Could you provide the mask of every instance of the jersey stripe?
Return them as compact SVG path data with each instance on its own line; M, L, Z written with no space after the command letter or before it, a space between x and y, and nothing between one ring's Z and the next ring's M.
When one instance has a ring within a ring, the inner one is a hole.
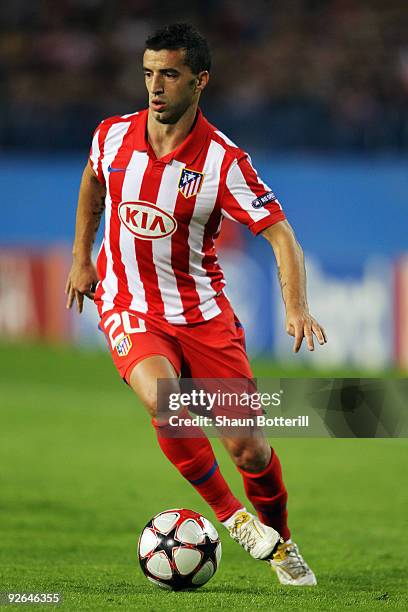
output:
M128 284L128 280L123 260L125 255L121 249L121 244L120 239L122 227L118 214L118 205L123 199L122 193L123 189L123 185L126 175L125 171L109 173L108 169L109 177L109 190L111 199L114 200L111 207L110 235L111 239L111 248L113 263L113 270L118 280L117 294L113 300L116 307L128 308L132 298ZM131 158L132 152L130 148L119 146L115 157L111 162L112 168L127 168ZM128 130L131 123L127 123Z
M195 209L198 196L185 197L179 189L174 212L176 217L182 220L178 225L177 231L172 235L172 253L171 264L173 268L177 270L176 282L179 290L187 323L195 323L204 321L200 307L200 300L195 279L190 272L190 249L189 240L191 219L196 213ZM202 172L206 157L206 150L209 150L207 145L199 157L194 164L194 170L198 172ZM187 193L191 193L190 188Z
M139 272L145 291L145 297L147 304L147 315L154 316L163 317L165 309L159 286L157 274L153 259L153 248L152 241L135 239L135 250ZM148 202L155 203L157 198L163 173L165 168L165 164L158 164L149 159L143 178L140 193L140 199Z
M147 305L144 286L141 280L138 263L135 251L135 237L121 224L120 237L120 249L123 254L123 260L125 268L125 273L128 280L128 288L130 296L130 300L126 303L125 307L135 311L147 313ZM134 151L126 170L122 187L122 202L139 200L142 181L148 162L148 157L146 153Z
M105 247L105 243L103 240L99 253L97 261L97 274L99 279L104 279L106 275L106 269L107 261ZM95 301L97 305L100 317L102 314L102 307L103 303L101 302L102 296L104 292L103 287L103 283L102 281L98 283L95 293Z
M230 139L222 132L219 130L215 130L215 132L225 143L234 148L238 148L236 144Z
M176 324L186 324L186 318L183 313L184 308L173 267L169 265L172 257L172 247L173 245L172 236L164 240L158 240L153 242L152 249L154 263L158 274L158 282L163 300L166 319ZM173 216L179 194L178 187L178 180L180 173L180 169L178 165L174 163L165 167L157 199L157 206L165 210Z
M216 204L205 226L203 240L203 248L204 256L202 262L203 267L206 271L206 275L210 278L211 286L215 296L221 292L225 284L224 277L220 264L219 265L214 243L215 238L217 237L221 228L222 219L221 208L225 187L226 176L230 165L230 159L225 155L221 161L220 168L219 180L217 188ZM215 299L218 305L217 297Z
M102 313L112 309L114 305L113 300L117 292L118 282L113 270L113 266L112 255L110 246L111 242L110 235L111 207L111 200L107 193L105 200L105 235L104 240L105 268L105 274L102 278L101 288L103 291L101 298L103 304L102 309Z
M101 130L100 128L95 131L92 142L90 156L90 162L93 170L96 175L98 174L98 163L100 155L99 135L100 135Z
M227 173L230 167L230 159L225 156L221 163L219 184L218 182L217 203L205 227L203 246L203 251L206 255L203 259L203 266L211 280L211 285L215 294L223 290L225 284L224 275L220 265L219 265L214 243L220 232L222 223L223 216L228 216L225 211L221 211L221 205L224 199L225 187Z
M251 202L266 191L260 187L257 194L249 185L249 181L238 163L234 163L228 171L226 179L226 195L230 203L228 209L223 205L222 212L232 216L235 221L244 222L249 226L251 222L256 222L265 217L269 217L269 212L263 209L254 209Z
M240 160L240 166L242 170L244 176L247 182L249 182L254 192L256 193L257 197L263 195L265 191L270 192L271 190L269 186L261 180L258 174L255 169L252 165L249 157ZM272 201L281 209L282 209L281 205L276 198ZM267 210L266 208L263 210Z
M188 239L190 250L189 271L192 276L200 280L196 284L196 289L199 296L199 306L202 316L206 320L212 318L221 312L214 298L214 290L208 272L208 264L204 267L205 250L204 243L204 232L210 217L213 212L217 199L221 165L225 155L225 149L213 139L209 146L203 170L204 176L211 176L211 180L204 181L201 190L197 196L196 201L194 215L190 222L190 230Z
M96 166L94 170L99 181L103 182L102 160L103 160L105 152L105 145L106 139L111 127L109 123L103 123L98 131L97 147L99 151L99 156L96 162Z
M115 187L108 179L107 186L107 192L105 200L105 237L104 241L106 257L106 272L105 277L102 283L104 291L102 298L104 302L102 312L105 312L113 308L118 291L118 287L126 287L126 280L122 278L119 286L118 273L123 271L124 275L123 265L118 264L121 261L119 252L119 262L117 255L119 234L117 222L117 218L112 210L112 204L111 189ZM112 125L107 133L105 141L109 138L109 150L104 157L104 165L109 166L115 158L122 143L125 135L130 126L130 122L120 122L122 123Z
M136 112L127 114L121 116L122 119L127 119L132 118L138 115L139 113L140 112Z
M243 169L246 176L248 177L252 177L252 182L255 183L257 182L261 187L260 192L256 192L261 195L267 191L271 191L270 187L265 183L261 180L257 172L253 166L250 156L248 156L240 161L240 164Z

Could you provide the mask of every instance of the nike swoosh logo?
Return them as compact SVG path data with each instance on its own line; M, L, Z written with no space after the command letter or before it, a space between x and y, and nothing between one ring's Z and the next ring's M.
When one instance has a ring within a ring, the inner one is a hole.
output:
M126 172L127 169L125 168L115 168L110 165L108 167L108 172Z

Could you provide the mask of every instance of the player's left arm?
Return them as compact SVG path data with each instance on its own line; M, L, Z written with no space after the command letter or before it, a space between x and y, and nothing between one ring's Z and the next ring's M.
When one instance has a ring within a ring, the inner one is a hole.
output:
M296 238L293 230L287 220L282 220L268 227L261 232L271 245L274 252L277 264L279 280L286 312L286 332L295 338L293 348L294 352L298 352L305 337L309 351L314 351L314 335L321 346L327 342L327 337L324 329L310 314L307 300L306 279L303 251Z
M286 331L295 338L293 349L298 352L305 337L309 350L314 350L313 334L321 345L327 341L325 331L309 313L306 292L306 276L304 264L303 252L295 237L294 233L286 218L278 199L266 184L260 179L247 154L243 153L230 164L226 176L221 201L221 211L224 216L247 226L254 235L262 233L272 246L277 260L279 278L286 310Z

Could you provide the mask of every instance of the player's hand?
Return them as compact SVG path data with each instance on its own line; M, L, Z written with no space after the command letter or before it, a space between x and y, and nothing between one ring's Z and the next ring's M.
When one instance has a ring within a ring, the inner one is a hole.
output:
M90 299L94 299L94 294L98 280L96 269L92 262L81 263L74 260L67 281L65 289L65 293L67 296L67 301L66 305L67 309L71 308L75 300L78 313L82 313L83 307L84 295Z
M324 345L327 341L327 336L324 329L310 314L307 310L301 309L297 310L286 311L286 330L289 335L295 338L293 346L293 350L296 354L300 349L304 338L305 338L308 350L313 352L314 348L314 341L313 336L315 336L320 345Z

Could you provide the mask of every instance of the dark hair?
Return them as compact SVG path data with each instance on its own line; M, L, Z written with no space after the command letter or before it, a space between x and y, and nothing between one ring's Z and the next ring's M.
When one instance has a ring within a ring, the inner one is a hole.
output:
M210 72L211 64L211 57L208 42L193 26L187 23L175 23L163 27L147 38L145 45L146 49L157 51L164 49L169 50L186 49L184 64L190 67L191 71L195 74L205 70Z

